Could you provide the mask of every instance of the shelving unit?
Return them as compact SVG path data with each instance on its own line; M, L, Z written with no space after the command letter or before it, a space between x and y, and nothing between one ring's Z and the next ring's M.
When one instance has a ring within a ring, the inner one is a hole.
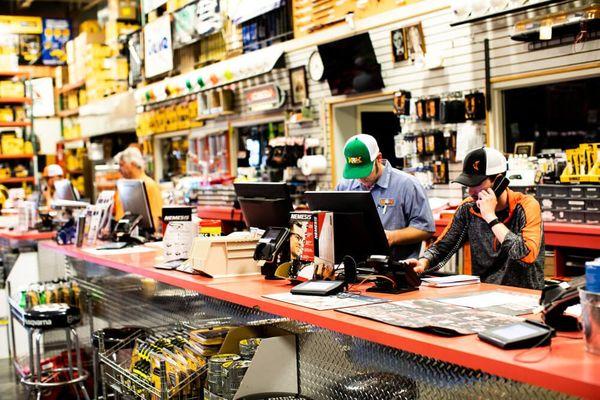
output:
M23 92L15 95L11 95L0 97L0 107L5 108L12 108L14 114L13 121L4 121L0 122L0 128L2 128L2 132L0 136L10 132L10 128L18 128L22 131L15 130L15 135L23 139L23 143L35 141L35 137L33 133L34 129L34 125L32 105L33 101L33 91L30 79L31 77L28 72L20 71L0 71L0 81L8 81L21 84L23 85ZM9 184L34 184L36 181L37 159L34 154L14 153L14 149L2 149L2 151L6 151L10 154L0 154L0 158L1 168L10 170L13 175L16 166L23 165L28 171L28 176L24 177L16 177L0 178L0 184L8 185ZM24 115L19 118L14 109L16 107L23 107Z
M19 183L33 183L35 182L35 178L31 176L27 177L25 177L19 178L20 177L8 178L0 179L0 184Z

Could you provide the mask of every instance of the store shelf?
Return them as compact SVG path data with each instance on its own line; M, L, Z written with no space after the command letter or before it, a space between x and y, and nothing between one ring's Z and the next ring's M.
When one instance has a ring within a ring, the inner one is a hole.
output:
M76 138L64 139L60 140L59 143L70 143L80 141L84 141L87 139L83 137L78 137L80 138Z
M34 177L28 177L20 178L17 177L13 178L8 178L0 179L0 184L19 183L33 183L34 181Z
M58 117L63 118L73 117L79 115L79 108L74 108L76 109L62 110L58 111L57 114Z
M0 154L0 161L3 160L25 159L31 159L35 156L32 154L20 154L8 155Z
M84 173L84 171L82 170L67 170L68 175L69 174L76 175L80 175Z
M0 71L0 79L5 78L11 78L19 76L25 76L29 75L29 73L21 71Z
M32 123L30 122L0 122L0 128L3 127L28 127L32 125Z
M63 94L70 91L78 89L84 86L86 81L82 80L71 84L68 84L56 89L57 94Z
M219 117L233 115L234 113L235 112L227 111L229 112L224 112L212 114L202 115L196 118L195 120L198 121L202 121L206 120L215 119Z
M4 97L0 98L0 105L3 104L31 104L32 102L33 101L29 98L25 97Z
M475 23L491 19L509 14L532 10L557 3L568 3L568 1L562 0L549 0L534 2L531 0L526 4L522 6L508 8L495 12L455 22L450 24L451 27L459 26L465 24Z

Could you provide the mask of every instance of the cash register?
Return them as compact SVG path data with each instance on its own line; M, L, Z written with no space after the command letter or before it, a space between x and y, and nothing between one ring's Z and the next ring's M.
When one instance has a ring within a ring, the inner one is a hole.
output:
M301 284L294 288L292 292L296 294L319 295L329 295L340 291L355 281L362 271L364 277L373 276L375 285L367 290L373 292L394 293L394 294L417 290L420 284L420 278L408 264L398 262L392 259L386 235L370 192L366 191L309 191L304 194L311 210L330 211L334 213L334 252L335 264L344 271L344 277L343 284L327 281L311 281Z
M258 261L261 266L261 273L268 279L275 279L275 271L280 263L290 259L289 236L290 232L288 228L289 224L290 214L293 209L292 201L286 182L237 182L234 186L238 201L247 226L253 228L257 228L264 231L257 245L254 255L254 260Z
M128 179L121 179L117 181L117 190L124 209L125 213L117 222L113 230L111 237L112 242L101 247L100 249L117 249L132 245L142 244L151 239L156 232L154 220L151 210L147 191L144 182L140 180Z

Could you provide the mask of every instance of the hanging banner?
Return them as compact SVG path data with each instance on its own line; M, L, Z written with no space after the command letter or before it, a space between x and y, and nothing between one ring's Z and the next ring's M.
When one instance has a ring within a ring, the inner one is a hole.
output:
M173 69L173 49L172 45L170 15L165 15L144 26L144 58L145 74L146 78L157 76Z
M42 34L42 21L41 17L27 16L16 16L0 15L0 31L3 34L7 33L22 34Z
M163 5L167 3L167 0L146 0L142 2L143 6L143 12L146 14Z
M42 46L42 63L45 65L64 65L66 62L66 42L71 39L71 30L69 20L63 19L43 19Z
M252 1L240 0L228 0L228 15L234 24L239 24L278 8L282 5L282 0L256 0Z
M43 77L45 78L32 79L31 81L33 96L33 106L32 111L34 117L45 117L54 116L55 112L54 103L54 94L53 79L50 77Z

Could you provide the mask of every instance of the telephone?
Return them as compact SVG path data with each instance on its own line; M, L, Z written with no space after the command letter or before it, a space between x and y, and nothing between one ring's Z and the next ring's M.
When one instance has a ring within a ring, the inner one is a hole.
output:
M138 226L142 220L142 216L137 214L133 214L127 211L123 216L117 223L113 231L112 240L116 242L122 242L139 244L143 244L145 241L143 238L133 235L134 231Z
M496 178L493 184L492 189L494 192L497 198L499 198L509 185L511 181L505 176L500 177L502 178ZM480 212L479 208L476 204L473 206L473 210L478 213Z
M546 286L542 292L540 303L544 308L542 312L542 318L546 324L558 330L565 331L574 331L579 330L579 322L576 317L563 314L567 308L580 302L579 293L579 288L585 287L585 276L575 278L569 282L563 282L559 284Z

